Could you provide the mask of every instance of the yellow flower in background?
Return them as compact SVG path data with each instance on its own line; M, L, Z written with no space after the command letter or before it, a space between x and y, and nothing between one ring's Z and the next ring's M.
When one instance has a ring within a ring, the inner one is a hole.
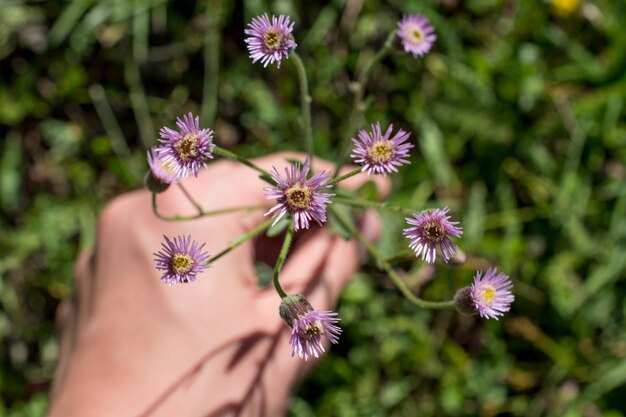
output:
M552 7L555 14L565 17L569 16L571 14L576 11L579 5L579 0L552 0Z

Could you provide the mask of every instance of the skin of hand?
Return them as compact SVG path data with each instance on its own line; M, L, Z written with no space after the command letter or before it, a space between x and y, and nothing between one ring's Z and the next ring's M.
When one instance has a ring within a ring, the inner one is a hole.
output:
M196 282L167 287L154 267L154 252L159 251L163 236L191 235L199 243L205 242L208 254L217 254L232 240L268 219L263 215L267 209L205 217L193 221L169 222L160 220L152 213L150 192L142 189L116 198L106 206L98 220L96 250L80 255L75 268L75 291L73 297L59 306L60 357L52 388L49 417L102 416L274 416L285 413L293 386L315 361L291 357L290 329L277 314L281 299L272 287L258 288L253 262L264 253L277 253L283 240L262 238L247 242L217 261L199 275ZM313 226L310 230L298 233L280 276L281 285L288 294L303 293L316 310L332 310L342 288L360 264L360 248L356 243L328 233L327 229ZM265 200L263 187L267 186L252 169L228 160L213 161L198 177L185 180L184 185L205 210L257 204L274 205L274 200ZM157 196L160 212L165 215L191 215L195 210L178 187L173 186ZM275 165L281 173L288 159L303 161L305 156L297 153L279 153L254 160L256 164L267 170ZM386 196L390 185L383 177L360 174L341 183L342 188L355 188L369 180L375 181L380 193ZM358 224L369 239L376 240L381 232L378 217L367 211ZM334 169L327 161L314 160L315 172ZM344 174L355 167L345 167Z

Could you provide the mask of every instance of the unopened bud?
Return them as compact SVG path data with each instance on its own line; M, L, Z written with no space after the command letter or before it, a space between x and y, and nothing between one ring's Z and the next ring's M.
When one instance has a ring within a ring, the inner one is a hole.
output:
M314 311L313 307L303 295L295 294L283 298L279 309L279 313L282 319L291 327L293 327L294 322L310 313Z
M473 299L471 293L471 287L463 287L456 292L454 299L455 307L459 313L467 315L473 315L478 313Z

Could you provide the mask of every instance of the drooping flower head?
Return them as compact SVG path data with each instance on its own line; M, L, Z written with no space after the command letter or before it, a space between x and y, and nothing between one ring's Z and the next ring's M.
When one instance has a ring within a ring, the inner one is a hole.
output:
M287 59L291 50L297 46L291 35L295 23L290 21L290 17L282 15L276 16L272 15L271 21L267 13L260 16L253 18L244 33L250 36L245 39L253 64L260 60L264 67L275 62L278 69L283 58Z
M163 272L161 279L169 285L192 282L196 280L196 275L209 267L206 263L209 257L208 253L202 250L205 244L200 245L188 235L175 237L171 240L164 234L165 243L161 243L162 250L153 254L155 257L156 269Z
M414 250L416 255L429 263L434 263L436 258L436 249L438 245L444 261L447 262L456 252L458 248L450 239L449 236L460 237L462 234L462 228L457 226L459 222L450 221L450 216L446 215L449 209L445 207L441 209L426 210L418 214L413 214L413 217L405 218L408 223L411 227L404 229L404 234L410 241L409 247Z
M398 22L398 30L397 34L402 41L403 47L405 52L410 53L415 57L421 57L428 53L437 38L433 28L427 18L419 14L412 14L410 15L405 15L402 20Z
M508 276L503 273L497 273L496 268L489 268L483 277L480 271L476 273L474 280L471 286L471 296L476 309L481 317L498 319L505 312L509 311L511 303L514 301L514 296L511 291L513 285Z
M265 197L269 199L276 199L278 203L264 215L272 214L275 225L286 213L291 213L294 218L294 230L305 229L309 228L311 220L315 221L320 225L326 221L326 206L332 202L328 199L336 194L323 192L333 187L327 184L331 176L329 172L323 171L307 179L309 164L308 158L302 167L297 163L285 168L285 178L281 177L277 169L273 166L272 178L277 186L263 188L266 192Z
M157 193L165 191L170 185L178 182L178 179L169 164L164 163L158 155L159 153L158 148L153 148L147 151L147 160L150 168L146 176L145 181L146 185L150 191Z
M206 160L213 157L212 152L214 145L212 141L213 133L212 129L200 129L199 116L194 117L191 112L181 118L177 118L176 124L181 131L176 131L167 127L162 127L160 131L160 142L162 146L158 148L158 155L164 165L172 169L178 179L183 179L187 177L192 173L197 177L200 167L207 167Z
M331 343L336 344L340 333L342 332L341 328L335 325L340 319L337 313L332 311L315 311L311 305L305 297L301 295L292 295L283 298L279 310L280 315L283 319L292 329L292 333L290 339L290 343L292 347L292 356L297 355L306 361L312 356L317 358L325 351L322 341L321 336L325 336Z
M392 138L393 125L390 125L383 136L379 121L375 125L373 123L371 133L361 129L358 134L358 139L351 138L355 146L350 156L354 159L355 163L362 165L362 171L371 174L381 174L386 176L386 173L398 172L397 167L410 163L408 159L410 149L414 147L411 143L405 143L411 134L400 129Z

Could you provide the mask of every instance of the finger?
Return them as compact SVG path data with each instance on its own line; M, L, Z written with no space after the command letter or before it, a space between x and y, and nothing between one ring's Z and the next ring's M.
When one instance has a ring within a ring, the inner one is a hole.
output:
M59 347L59 355L58 364L55 374L53 385L51 388L51 396L53 399L63 384L71 355L75 344L79 317L79 306L85 304L87 300L86 296L90 279L93 255L93 251L84 251L79 255L75 264L74 273L74 288L71 297L61 302L57 308L55 320Z

